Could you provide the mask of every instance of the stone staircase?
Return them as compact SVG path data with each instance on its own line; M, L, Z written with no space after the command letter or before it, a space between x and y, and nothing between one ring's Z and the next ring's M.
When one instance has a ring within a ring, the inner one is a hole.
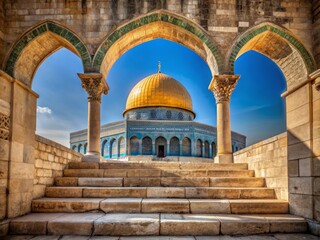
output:
M307 232L307 224L305 219L288 214L288 202L275 199L274 189L266 188L264 178L254 177L254 171L247 169L247 164L182 163L172 162L108 162L99 163L70 163L69 168L64 170L64 176L55 179L55 186L46 188L46 197L32 201L32 213L15 219L10 222L10 234L57 235L106 235L113 236L146 235L184 236L193 235L243 235L285 232Z

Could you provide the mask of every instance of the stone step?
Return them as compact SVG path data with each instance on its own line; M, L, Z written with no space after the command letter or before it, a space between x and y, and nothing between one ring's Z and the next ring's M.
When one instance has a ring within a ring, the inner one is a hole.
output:
M254 177L254 170L172 170L150 169L64 169L63 173L65 177L108 177L106 178L115 177L124 177L122 178L129 177Z
M213 187L46 187L46 197L69 198L124 198L190 198L213 199L274 199L275 197L274 190L269 188L235 188Z
M302 233L307 231L307 222L302 218L287 214L249 215L223 214L166 214L152 213L148 214L134 213L108 213L110 214L98 213L34 213L13 219L9 223L10 234L59 235L88 235L127 236L154 236L162 235L167 236L220 235L240 235L261 234L278 233L280 232L293 233L297 232Z
M120 186L129 187L161 187L159 186L168 187L233 187L265 187L265 182L264 178L255 178L251 177L247 178L234 178L224 177L220 178L186 177L146 177L138 178L140 177L124 178L88 178L66 177L56 177L55 180L55 186L83 186L106 187L122 187Z
M186 169L195 170L247 170L249 166L245 163L220 164L210 163L203 163L181 162L171 162L167 161L159 162L129 162L111 161L110 160L103 162L99 163L81 162L69 162L69 169L169 169L188 170Z
M199 213L216 214L265 214L288 213L288 202L274 199L258 200L225 200L203 199L183 199L161 198L90 198L43 198L32 201L32 212L57 213L61 212L70 213L76 213L98 211L102 211L108 213L191 213L195 214Z

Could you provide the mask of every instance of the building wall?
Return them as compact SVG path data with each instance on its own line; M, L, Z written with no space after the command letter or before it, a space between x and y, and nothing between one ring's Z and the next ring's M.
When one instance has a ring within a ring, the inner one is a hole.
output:
M260 142L234 153L234 163L248 163L249 170L255 170L255 177L264 177L266 181L266 186L275 189L275 192L278 199L288 200L288 175L287 152L287 135L288 134L284 133Z
M317 63L318 68L320 68L320 1L316 0L312 0L312 20L313 46L313 51L315 59Z

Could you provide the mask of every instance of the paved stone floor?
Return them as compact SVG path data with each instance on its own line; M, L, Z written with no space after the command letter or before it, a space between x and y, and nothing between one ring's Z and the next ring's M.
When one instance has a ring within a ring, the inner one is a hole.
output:
M73 236L69 235L61 236L39 236L25 235L7 236L2 239L5 240L63 240L74 240L72 239L79 240L233 240L237 239L242 240L320 240L320 237L315 236L307 234L274 234L272 235L262 235L240 236L181 236L171 237L161 236L155 236L147 237L149 236L126 237L116 237L94 236L93 237L87 236Z

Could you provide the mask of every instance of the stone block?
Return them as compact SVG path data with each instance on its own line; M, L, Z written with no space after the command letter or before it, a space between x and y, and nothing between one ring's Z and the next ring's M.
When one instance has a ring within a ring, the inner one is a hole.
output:
M100 209L106 213L140 213L141 211L141 206L142 198L109 198L102 201L101 201L100 205Z
M33 197L34 199L42 197L45 195L45 191L46 187L45 185L41 185L37 184L38 185L34 185L33 188Z
M301 233L306 232L308 228L307 223L304 218L298 217L297 216L281 214L282 215L275 215L265 216L266 220L270 222L270 233L294 233L292 232Z
M147 198L182 198L186 197L185 193L185 189L181 187L165 187L167 188L159 187L148 187L147 190Z
M228 171L224 170L208 170L207 172L207 176L210 177L253 177L254 175L254 171L252 170L232 170Z
M220 221L221 227L221 234L226 235L248 235L259 234L268 233L269 231L269 223L263 216L247 215L237 215L234 214L230 215L221 215L217 216L218 220Z
M64 176L67 177L103 177L104 175L104 170L102 169L64 169Z
M54 180L55 185L58 186L77 186L78 184L78 178L76 177L56 177Z
M60 213L58 212L65 213L78 213L91 211L95 210L99 210L99 206L100 202L104 199L94 198L93 199L87 198L44 198L40 199L34 200L32 202L32 211L35 212Z
M312 219L313 217L313 197L312 195L308 195L296 194L289 193L289 207L290 213L307 218Z
M122 185L123 179L121 178L79 178L78 181L78 185L81 186L86 186L103 187L121 187Z
M265 182L264 178L260 178L258 177L252 178L253 177L249 178L210 178L210 187L263 187L265 186Z
M46 194L45 192L46 197L67 198L66 197L74 198L77 197L79 198L82 197L82 188L78 187L47 187L46 190Z
M11 221L9 225L9 230L10 234L20 234L18 235L25 234L46 235L47 231L47 225L48 221L52 220L61 216L63 216L63 214L57 213L52 214L40 213L33 213L20 217L16 218Z
M289 188L289 192L293 194L307 194L312 195L312 184L313 178L311 177L290 177L288 183Z
M201 187L209 187L209 178L205 177L162 177L161 180L161 186L166 187L196 187L194 186Z
M188 187L190 188L186 188L186 197L189 198L205 198L222 199L235 198L239 198L240 196L240 191L239 189L219 188L208 188L204 187L198 188Z
M159 214L108 214L103 217L95 221L94 226L94 235L124 236L141 235L145 235L150 236L159 234L160 227L159 218Z
M303 106L296 108L293 110L289 112L287 112L287 128L289 132L292 128L294 128L300 126L309 122L310 122L310 105L308 104L304 104Z
M32 191L33 187L33 179L10 179L9 184L9 188L11 193L23 193L27 192Z
M48 230L48 234L57 235L69 235L73 234L80 235L92 235L94 221L104 216L104 214L98 213L68 213L49 221L47 226Z
M291 177L299 176L299 160L290 160L292 161L288 161L288 176Z
M147 178L134 177L130 178L124 178L124 186L127 187L153 187L160 186L160 177L153 178L149 177Z
M99 163L87 162L70 162L69 164L69 168L72 169L99 169Z
M140 187L112 187L104 188L100 187L100 188L89 187L83 189L83 197L95 197L116 198L137 198L146 197L147 192L146 188Z
M246 188L240 190L240 198L249 199L251 198L256 199L271 199L275 198L275 196L274 189L268 188L260 188L253 189L255 188L248 189L244 189Z
M190 204L190 212L194 214L226 214L231 213L229 200L225 200L205 199L191 199L189 200Z
M310 123L306 123L306 124L301 125L291 129L287 131L288 135L288 145L297 144L295 143L304 142L310 140L311 135L310 137L311 132L310 127Z
M160 235L170 236L171 235L175 236L202 235L208 236L213 235L219 235L220 222L215 216L196 214L161 214L161 220Z
M189 201L186 199L163 199L159 198L161 199L143 199L142 202L142 212L145 213L189 213Z
M0 237L4 236L8 236L7 235L9 232L9 221L7 220L3 220L1 221L0 219Z
M10 177L13 179L33 179L34 169L34 164L25 163L19 162L11 162L10 169Z
M254 199L248 200L244 200L240 199L242 200L230 200L230 203L231 213L236 214L271 214L288 213L288 203L287 201L275 200L252 200Z
M122 169L105 169L104 172L104 177L127 177L127 171Z
M312 176L312 158L308 158L304 159L300 159L299 162L299 176Z
M164 177L206 177L207 175L207 171L205 170L176 170L166 169L161 171L161 176Z
M1 139L0 140L0 160L5 161L7 162L9 159L9 152L10 150L9 145L9 141Z
M288 160L302 159L311 157L312 156L312 152L310 146L310 141L305 141L307 142L302 142L288 146Z
M127 172L127 177L160 177L161 175L161 170L153 169L128 169Z

